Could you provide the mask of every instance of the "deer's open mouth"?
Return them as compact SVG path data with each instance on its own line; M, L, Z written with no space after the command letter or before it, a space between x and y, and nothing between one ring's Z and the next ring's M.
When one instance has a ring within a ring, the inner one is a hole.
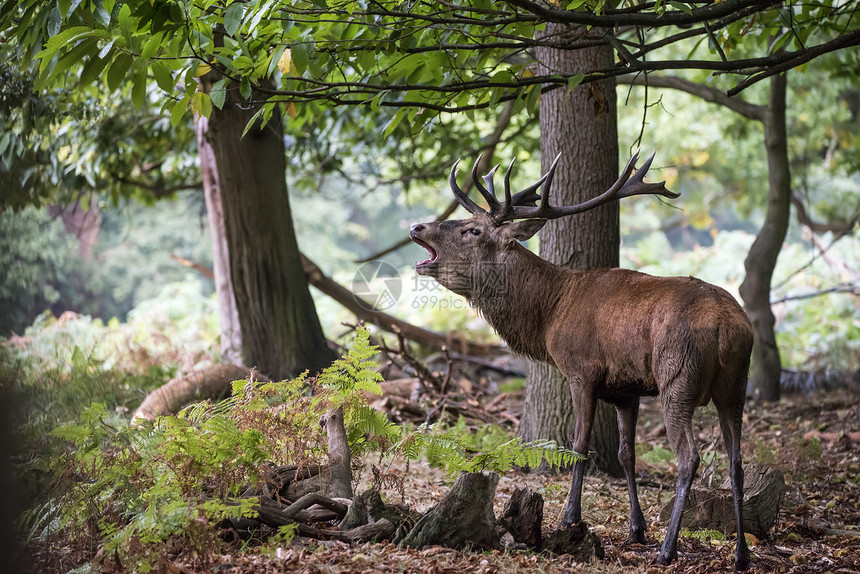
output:
M416 267L420 267L434 263L437 261L438 255L435 249L427 243L413 236L412 239L414 242L423 247L429 252L430 258L420 261L416 263Z

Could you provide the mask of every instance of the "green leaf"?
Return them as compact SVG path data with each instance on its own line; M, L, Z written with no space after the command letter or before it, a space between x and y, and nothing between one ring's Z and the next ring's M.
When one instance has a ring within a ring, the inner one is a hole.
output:
M115 91L123 80L126 79L127 74L133 62L133 57L129 54L123 52L117 56L108 71L107 78L108 87L111 92Z
M281 45L274 50L270 56L268 61L268 65L266 75L268 77L272 76L276 69L278 69L279 63L286 49L286 45ZM283 73L288 74L288 70Z
M242 139L252 129L256 128L259 121L264 115L266 108L265 104L253 115L246 125L244 129L242 135Z
M35 56L41 60L39 73L42 74L49 63L61 47L67 47L72 44L78 39L93 35L93 32L87 26L79 26L66 29L48 39L43 50Z
M568 78L568 90L572 90L581 83L585 76L584 74L577 74Z
M226 99L226 91L230 81L229 78L223 78L213 85L210 92L210 97L211 101L218 109L222 109Z
M380 105L382 98L389 92L385 91L380 91L370 100L370 104L371 110L375 112L379 110Z
M94 56L85 64L81 73L79 85L83 87L87 86L95 81L99 77L107 63L109 59Z
M159 33L156 33L149 38L145 43L143 49L141 53L141 58L148 59L153 56L161 45L162 41L163 34Z
M117 17L120 29L123 36L126 40L128 46L130 47L132 42L132 30L133 22L131 16L131 10L128 4L123 4L117 13Z
M175 86L171 70L161 61L156 61L151 64L151 68L155 77L157 83L160 88L166 92L172 92Z
M47 32L49 36L56 36L60 31L62 23L62 17L60 9L58 5L55 5L51 10L48 17L47 26Z
M243 4L239 2L235 2L226 9L224 13L224 28L227 35L233 37L241 25L243 13Z
M239 90L242 97L247 100L251 98L252 92L252 87L250 81L248 77L243 77L240 83Z
M388 137L397 127L401 122L405 116L406 108L401 108L392 118L385 127L383 131L383 136Z
M200 91L195 91L190 100L191 109L202 116L208 118L211 113L212 107L210 96Z
M94 8L93 15L98 23L107 29L110 25L110 13L104 8L102 0L93 0Z
M144 104L146 95L147 69L145 65L138 68L134 76L134 82L132 87L131 96L133 105L138 109L142 108Z
M307 45L304 43L295 43L290 46L291 50L292 63L295 67L298 74L303 75L307 69L309 59L308 54Z
M8 147L11 140L11 132L6 131L0 139L0 156L4 153Z
M117 39L111 39L108 43L103 46L98 55L101 58L106 58L110 52L113 46Z
M692 8L687 4L680 2L676 0L667 0L667 4L678 10L682 11L688 14L692 14Z
M174 105L171 111L170 116L171 126L176 127L180 122L182 120L187 109L190 101L190 96L186 95Z
M45 85L55 76L77 65L84 60L95 56L98 50L98 39L91 37L81 41L73 48L61 57L59 59L48 76L40 79L40 84Z

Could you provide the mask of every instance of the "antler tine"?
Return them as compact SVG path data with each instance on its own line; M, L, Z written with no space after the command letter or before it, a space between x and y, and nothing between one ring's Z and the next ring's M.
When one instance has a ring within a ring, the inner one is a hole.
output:
M471 175L474 185L482 196L488 203L491 212L497 209L498 203L493 190L492 176L495 172L495 168L488 173L489 181L487 176L483 176L484 181L488 184L489 190L481 184L478 172L479 166L484 154L479 154L479 155L475 162L471 171Z
M507 170L506 171L504 180L505 192L505 206L506 210L511 207L512 203L511 187L510 178L514 164L516 160L515 156L511 161Z
M480 206L470 199L466 193L458 186L456 179L456 173L458 165L461 160L457 159L450 170L449 183L453 193L459 204L469 212L474 214L485 211Z
M553 219L586 211L608 202L633 195L644 194L659 195L674 199L681 195L666 189L665 182L655 183L644 183L644 177L651 165L655 154L653 154L633 176L635 165L639 155L637 151L630 159L618 179L607 191L596 197L579 204L567 206L552 206L549 201L552 182L560 155L556 157L547 173L536 183L526 190L513 196L510 207L494 219L498 222L515 219ZM518 205L516 200L526 201L526 196L530 202L536 200L538 196L533 191L542 183L544 188L540 196L540 204L535 206Z
M494 177L496 172L500 166L500 164L498 164L491 169L483 178L487 188L487 193L483 195L488 204L490 214L495 213L504 207L498 202L495 194L494 183Z
M535 191L542 186L548 177L548 172L531 185L512 196L511 206L525 206L529 204L537 205L541 198L541 196Z
M645 183L643 178L645 174L651 166L653 160L656 154L656 150L635 173L635 174L625 182L618 194L618 198L641 194L652 194L664 196L671 199L675 199L680 197L680 193L672 192L665 187L665 181L657 183Z
M562 153L558 153L546 174L545 182L541 196L541 202L538 211L540 213L553 209L549 202L552 182L554 178L555 171Z

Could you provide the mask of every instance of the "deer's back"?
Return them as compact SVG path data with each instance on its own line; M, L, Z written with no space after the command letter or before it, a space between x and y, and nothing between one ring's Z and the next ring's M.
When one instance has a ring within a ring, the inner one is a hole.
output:
M664 394L681 372L698 372L703 383L690 388L691 400L707 402L713 381L728 373L734 375L747 368L752 341L752 330L745 313L735 299L723 289L691 277L656 277L628 270L613 269L565 273L565 284L547 332L547 350L555 363L568 377L597 378L599 396L606 398Z

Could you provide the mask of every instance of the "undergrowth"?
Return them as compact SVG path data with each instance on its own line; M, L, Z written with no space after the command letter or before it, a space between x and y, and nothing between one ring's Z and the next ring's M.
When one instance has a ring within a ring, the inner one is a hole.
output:
M74 423L61 425L49 434L63 446L58 456L52 456L53 489L44 501L23 515L23 522L33 543L57 537L80 542L104 556L111 556L127 569L145 572L155 569L167 553L190 550L202 569L229 544L222 536L227 521L256 517L257 499L240 496L250 486L265 484L268 469L280 465L324 464L328 442L319 421L327 413L342 406L348 439L355 460L376 451L382 460L398 457L414 460L424 457L449 472L490 470L504 471L514 466L536 466L544 459L557 466L569 466L576 455L550 442L520 443L495 426L469 431L463 421L447 428L440 425L411 428L395 425L384 414L369 407L368 396L381 394L381 376L376 370L376 348L370 344L368 332L359 329L352 349L313 379L304 375L290 381L272 382L235 381L231 397L218 403L202 402L151 423L131 424L103 402L93 402ZM293 533L289 527L277 531L261 529L257 538L240 542L246 544L283 544ZM378 471L374 475L379 487L393 485Z

